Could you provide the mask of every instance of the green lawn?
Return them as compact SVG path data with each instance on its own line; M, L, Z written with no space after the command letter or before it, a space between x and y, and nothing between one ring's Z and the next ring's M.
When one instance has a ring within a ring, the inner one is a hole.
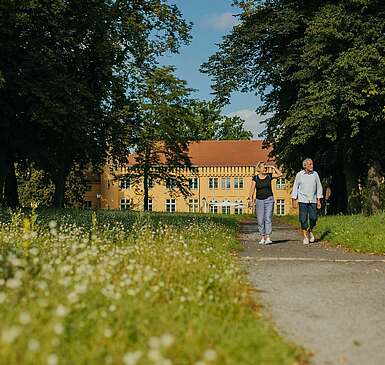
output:
M333 245L341 245L359 252L367 252L381 254L385 254L385 214L375 215L376 216L351 215L320 216L314 233L317 237L327 241ZM287 216L280 219L299 227L298 216Z
M40 211L38 216L3 212L0 227L0 341L1 363L9 365L31 364L35 365L164 364L188 365L219 364L301 364L306 362L306 356L301 349L284 341L260 314L251 298L252 290L234 254L240 248L235 238L240 217L176 214L136 214L124 212L99 212L95 215L88 211Z

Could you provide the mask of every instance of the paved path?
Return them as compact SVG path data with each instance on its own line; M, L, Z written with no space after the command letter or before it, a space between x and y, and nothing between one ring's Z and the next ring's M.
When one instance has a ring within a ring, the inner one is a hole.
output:
M275 244L267 246L257 245L257 229L254 222L244 222L241 229L241 240L245 248L241 256L247 267L252 281L259 291L259 298L265 305L265 311L269 314L283 335L308 349L314 353L313 363L317 365L385 365L385 256L378 256L346 252L340 249L327 249L318 244L313 244L309 247L302 244L299 233L287 225L275 224L272 237Z

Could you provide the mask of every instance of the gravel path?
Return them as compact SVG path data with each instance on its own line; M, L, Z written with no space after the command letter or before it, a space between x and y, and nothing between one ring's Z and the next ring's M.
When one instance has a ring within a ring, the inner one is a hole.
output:
M303 245L299 233L287 225L275 223L272 237L275 244L267 246L257 245L257 228L254 222L244 222L241 228L241 240L245 248L241 255L250 275L251 280L259 292L259 299L265 304L265 311L269 314L283 335L308 349L314 353L313 363L317 365L385 365L385 256L377 256L365 254L357 254L338 249L325 248L319 244Z

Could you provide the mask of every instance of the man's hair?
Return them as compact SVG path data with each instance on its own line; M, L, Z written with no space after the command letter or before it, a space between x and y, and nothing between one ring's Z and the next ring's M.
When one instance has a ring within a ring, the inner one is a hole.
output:
M303 167L305 167L307 163L308 162L313 160L311 158L307 158L303 160Z

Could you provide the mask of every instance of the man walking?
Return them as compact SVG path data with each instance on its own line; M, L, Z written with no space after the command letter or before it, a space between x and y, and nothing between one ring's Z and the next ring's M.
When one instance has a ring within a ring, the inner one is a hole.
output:
M321 200L323 196L322 191L322 185L318 173L313 170L313 160L307 157L303 162L303 170L297 173L294 183L292 195L293 203L293 207L297 207L297 201L299 204L299 219L304 238L302 243L306 245L315 241L315 239L312 231L316 224L317 220L317 209L321 209Z

